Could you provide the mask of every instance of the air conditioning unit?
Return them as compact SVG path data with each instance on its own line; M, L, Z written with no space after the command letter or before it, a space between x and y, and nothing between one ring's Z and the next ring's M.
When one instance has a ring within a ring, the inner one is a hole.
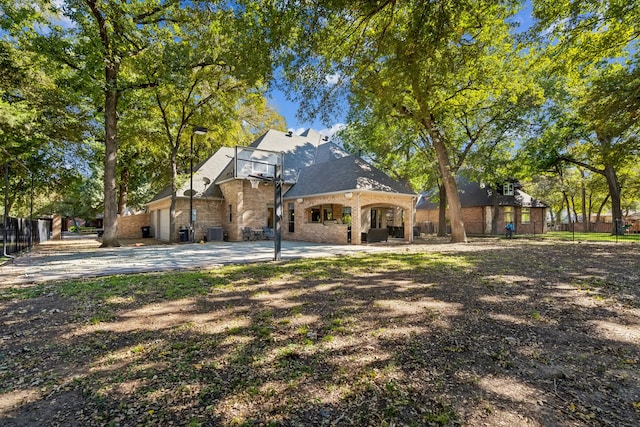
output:
M207 241L223 241L224 235L223 228L221 227L210 227L208 228L207 229Z

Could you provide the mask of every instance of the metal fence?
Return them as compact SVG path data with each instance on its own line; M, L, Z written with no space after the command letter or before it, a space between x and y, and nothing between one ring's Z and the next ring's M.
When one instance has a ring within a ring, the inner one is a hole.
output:
M610 223L596 223L590 224L586 231L583 223L564 223L554 227L550 227L538 222L532 222L525 224L516 224L512 238L519 239L552 239L568 241L636 242L640 243L640 224L633 224L619 221L614 224ZM465 222L465 230L468 236L485 237L497 237L508 238L506 230L502 229L492 232L490 224L479 222ZM417 226L417 232L427 235L437 235L439 230L438 223L426 222ZM451 233L450 225L447 225L447 234Z
M545 236L549 238L558 238L563 240L578 241L597 241L620 242L640 242L640 224L627 222L621 220L617 220L613 223L596 223L588 224L587 228L583 223L575 223L561 224L561 226L549 231Z
M33 246L34 244L46 241L50 239L52 228L52 221L47 219L30 220L25 218L18 218L8 217L6 220L6 231L4 228L5 222L0 223L0 241L2 241L3 249L4 254L8 255L25 250Z

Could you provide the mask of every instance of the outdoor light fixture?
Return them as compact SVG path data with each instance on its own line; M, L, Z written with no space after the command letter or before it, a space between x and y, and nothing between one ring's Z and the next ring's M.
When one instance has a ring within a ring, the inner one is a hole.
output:
M194 126L190 139L190 188L189 192L190 202L189 207L190 205L189 215L190 213L189 230L189 241L193 243L194 241L194 228L193 223L194 223L193 200L194 191L193 188L193 149L194 135L203 135L207 133L208 129L204 127L198 126Z

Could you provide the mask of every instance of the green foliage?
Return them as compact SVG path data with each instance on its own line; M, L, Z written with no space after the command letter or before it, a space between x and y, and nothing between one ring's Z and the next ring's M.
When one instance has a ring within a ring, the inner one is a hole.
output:
M466 240L462 226L458 193L453 176L465 161L472 161L475 169L489 171L497 169L490 161L502 157L500 153L513 143L512 133L521 123L527 108L542 102L542 93L534 79L538 65L532 52L517 43L506 20L517 12L517 4L509 2L389 2L374 5L370 2L346 2L336 1L305 9L300 23L296 48L297 55L285 68L294 88L299 89L304 113L311 116L319 111L328 116L336 110L331 98L348 92L351 120L356 127L343 135L352 147L359 142L377 162L398 177L417 186L433 184L431 164L437 164L440 178L448 194L453 240Z
M539 20L534 30L547 37L539 37L545 48L541 55L554 60L544 79L548 101L540 112L540 130L525 146L524 161L532 165L532 170L562 172L566 169L560 162L567 162L602 176L607 184L606 192L614 219L622 219L623 183L629 176L621 177L640 151L640 140L638 136L638 108L640 104L636 27L640 16L637 7L629 7L628 2L598 2L580 1L571 3L533 2L535 15Z

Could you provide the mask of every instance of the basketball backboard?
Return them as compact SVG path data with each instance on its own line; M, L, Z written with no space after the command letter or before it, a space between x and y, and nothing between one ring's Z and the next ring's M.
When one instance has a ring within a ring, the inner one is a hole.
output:
M245 147L235 146L234 171L234 177L241 179L258 179L268 181L274 180L276 174L276 165L282 168L284 161L284 156L282 152L263 150L251 147Z

